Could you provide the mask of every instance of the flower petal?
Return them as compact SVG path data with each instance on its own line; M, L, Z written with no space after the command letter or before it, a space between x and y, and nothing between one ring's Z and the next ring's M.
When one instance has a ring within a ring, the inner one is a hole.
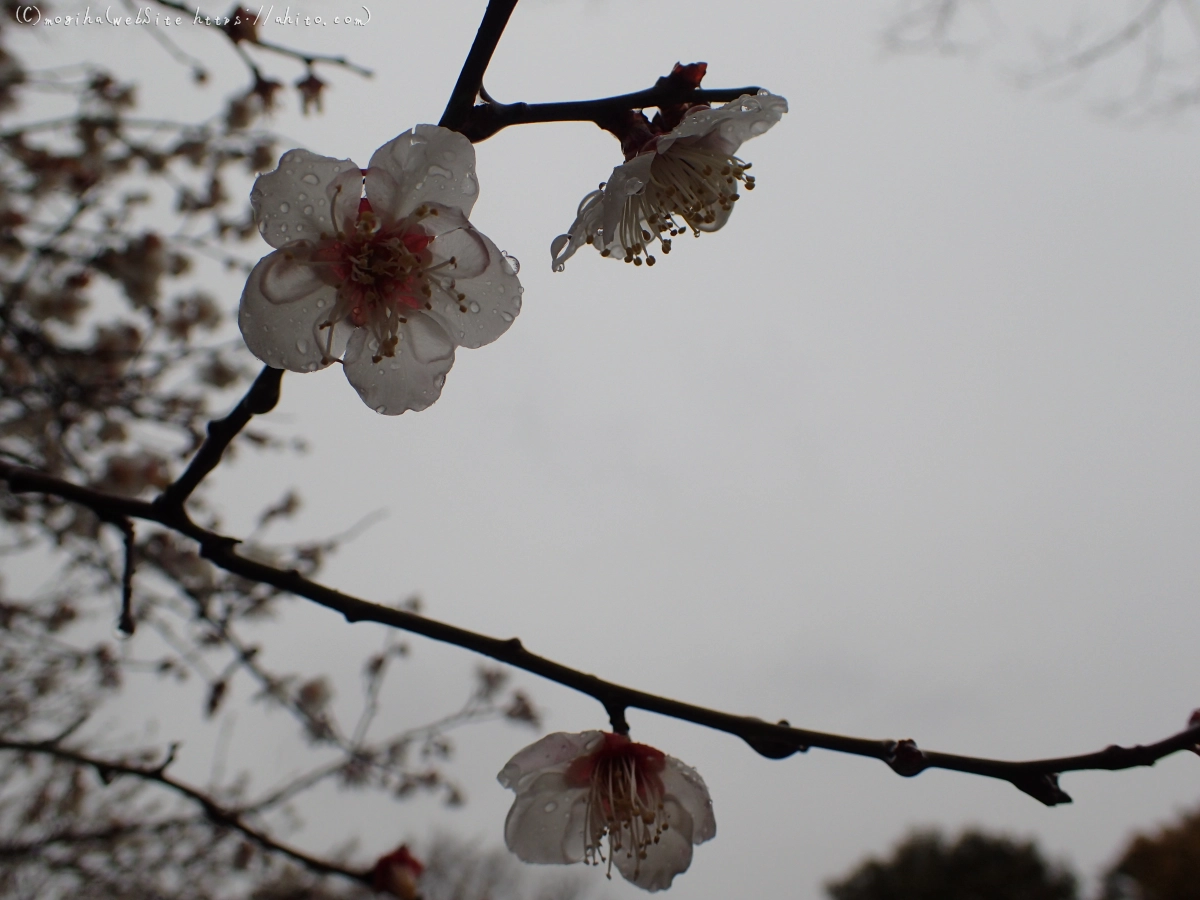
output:
M581 861L584 857L583 825L587 806L587 788L569 788L560 772L547 770L519 791L506 819L505 838L508 849L525 862L547 864L567 864Z
M571 226L568 233L555 238L551 247L553 272L564 272L566 260L573 256L577 249L587 243L590 236L594 243L600 234L604 194L603 190L597 190L586 195L579 205L576 218Z
M248 277L239 308L239 326L250 352L268 365L299 372L311 372L328 365L332 360L324 352L323 341L318 339L319 327L335 300L336 290L321 282L310 267L298 261L292 249L277 250L260 260Z
M454 363L454 345L441 327L429 316L417 313L409 316L408 322L399 328L399 343L391 357L383 357L377 363L372 359L379 349L377 339L364 328L355 329L349 340L344 360L344 368L347 377L365 403L377 412L386 415L399 415L408 410L417 411L425 409L439 398L447 373Z
M321 234L334 234L339 224L333 204L343 195L352 195L355 216L361 191L354 183L361 183L361 171L353 161L328 158L299 148L284 153L276 170L258 177L250 195L254 218L263 237L272 247L279 248L298 239L318 238Z
M660 817L669 827L660 833L657 842L646 847L645 858L639 860L635 853L622 850L615 853L613 863L625 879L645 890L653 892L669 888L675 876L689 868L693 855L693 825L691 817L675 799L666 797Z
M473 227L460 211L433 204L440 214L428 216L421 220L421 227L435 239L428 247L435 263L455 258L455 264L452 277L459 278L475 277L483 273L491 261L488 249L489 242Z
M513 756L496 777L502 786L518 791L524 790L523 782L531 775L537 775L547 770L560 767L563 772L576 757L596 749L604 734L596 729L579 733L552 733L523 749Z
M605 188L602 218L602 243L598 240L597 245L600 250L609 250L611 255L623 260L628 248L621 245L619 225L625 213L625 208L630 197L644 192L651 179L651 169L656 153L645 151L624 164L615 168Z
M485 255L486 265L475 277L456 277L454 290L464 296L461 302L442 291L435 291L431 301L433 308L430 314L440 322L457 345L473 349L494 341L508 329L520 311L522 303L520 283L499 250L487 237L472 229L460 233L471 237L470 245L481 247ZM456 274L463 270L461 254L455 257L461 261L459 267L453 270ZM446 235L431 244L431 248L445 240Z
M777 123L788 110L786 98L764 91L756 95L747 94L716 109L701 109L687 115L673 131L659 139L657 152L665 152L675 140L694 139L727 155L733 155L746 140L764 133Z
M693 824L692 841L697 844L702 843L715 837L716 827L710 795L703 780L696 770L673 757L667 756L664 769L660 776L663 782L665 795L672 796L691 817Z
M366 177L366 190L373 209L387 225L409 214L423 203L432 202L459 210L465 216L469 215L478 194L478 181L475 174L475 151L469 140L461 134L435 125L419 125L379 148L371 158Z

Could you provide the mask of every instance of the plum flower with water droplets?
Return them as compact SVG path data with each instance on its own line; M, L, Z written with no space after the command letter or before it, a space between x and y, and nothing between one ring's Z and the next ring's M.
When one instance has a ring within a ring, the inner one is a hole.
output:
M597 731L550 734L516 754L497 776L501 784L517 793L505 825L506 846L524 862L550 864L586 863L607 866L609 877L614 866L626 880L650 892L667 889L675 876L690 867L694 846L714 837L716 829L709 792L694 769L650 746L632 742L627 736Z
M474 148L463 135L434 125L419 125L376 150L365 171L350 160L338 160L295 149L284 154L276 171L258 177L251 195L254 218L265 240L276 249L254 266L241 298L239 325L250 351L269 366L308 373L340 361L347 377L365 403L379 413L393 415L426 408L438 399L457 347L477 348L496 339L507 330L521 309L521 289L513 262L467 220L478 193Z
M671 252L673 238L689 230L694 234L716 231L725 225L739 197L739 186L752 191L756 179L747 172L752 166L735 155L742 143L769 130L788 111L785 98L761 90L757 95L745 95L719 108L692 106L670 130L663 130L658 119L649 123L639 114L640 125L622 138L628 161L614 169L608 181L584 198L568 234L557 236L551 247L554 271L563 271L566 262L582 245L591 244L603 255L638 265L657 261L649 251L656 241L664 254Z

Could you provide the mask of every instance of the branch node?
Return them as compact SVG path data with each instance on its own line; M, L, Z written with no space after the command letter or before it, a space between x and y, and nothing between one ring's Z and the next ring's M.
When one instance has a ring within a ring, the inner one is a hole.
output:
M1048 806L1052 806L1072 802L1072 798L1059 787L1057 772L1048 774L1024 775L1010 779L1014 786Z
M785 759L798 752L806 752L810 748L790 736L782 736L775 731L775 727L764 723L759 723L762 727L753 727L752 731L740 735L747 744L758 753L766 758L776 760ZM777 723L778 727L790 728L790 723L784 718Z
M163 761L152 770L155 775L162 776L166 770L174 761L178 750L181 746L179 742L173 742L169 745L167 754Z
M904 777L912 777L921 773L929 764L928 759L912 739L904 739L897 742L889 742L890 747L885 759L889 766L898 774Z
M626 706L618 701L608 701L604 701L605 708L609 718L611 727L614 734L628 735L630 728L625 716Z

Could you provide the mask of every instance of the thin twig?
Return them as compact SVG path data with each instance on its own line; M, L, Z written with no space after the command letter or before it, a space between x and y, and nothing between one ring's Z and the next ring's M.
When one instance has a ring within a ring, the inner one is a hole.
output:
M211 421L207 429L208 436L182 475L162 492L154 503L164 508L181 508L187 499L205 477L216 467L227 447L253 416L269 412L278 402L283 370L265 366L243 398L229 415L223 419Z
M318 54L311 54L273 43L255 39L253 44L277 54L302 61L309 66L318 62L345 68L365 77L372 77L372 71L349 61L344 56L333 56ZM228 17L224 15L204 15L197 6L189 6L176 0L154 0L158 5L194 16L199 19L200 23L224 32L236 46L238 42L221 23ZM259 24L256 15L255 24Z
M53 742L26 742L0 739L0 750L51 756L80 766L94 769L105 784L120 775L130 776L161 785L174 791L201 807L205 816L216 825L237 830L264 849L284 855L316 872L341 876L363 883L370 884L371 874L352 870L332 862L315 857L276 841L264 832L250 825L237 813L222 806L205 793L167 774L166 770L173 758L174 747L164 762L151 766L139 766L120 761L105 760L63 747Z
M136 629L136 623L132 609L132 582L134 570L135 536L135 530L132 521L123 518L119 523L122 532L124 545L124 565L122 579L122 604L117 626L121 633L128 637L133 635Z

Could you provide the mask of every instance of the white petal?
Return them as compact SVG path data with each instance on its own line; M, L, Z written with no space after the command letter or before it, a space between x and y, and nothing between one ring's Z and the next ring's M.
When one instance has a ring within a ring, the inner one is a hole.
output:
M520 283L496 246L483 235L471 229L472 242L483 248L487 265L474 278L457 277L454 290L466 296L461 302L446 296L442 291L435 291L431 301L433 308L430 314L436 317L457 345L473 349L494 341L508 329L520 311L522 303ZM443 237L430 244L431 248L447 238ZM459 268L451 270L457 274L462 268L461 263Z
M469 140L461 134L435 125L418 125L378 149L371 159L366 178L366 191L374 209L387 225L404 217L425 202L438 203L458 210L465 216L469 215L478 194L478 182L475 173L475 151Z
M468 278L480 275L490 265L489 247L490 243L474 229L462 214L456 210L447 209L440 214L422 219L422 225L428 233L434 235L435 239L428 247L435 264L453 258L456 262L450 277Z
M692 841L697 844L702 843L713 838L716 833L716 825L709 792L701 776L691 767L668 755L661 777L663 782L665 795L674 798L692 819L693 827Z
M567 864L581 861L584 857L583 827L586 810L587 788L568 788L561 773L550 771L539 776L517 795L506 819L505 838L508 849L525 862L547 864Z
M325 354L319 326L331 309L336 296L336 290L317 279L311 268L297 261L291 249L275 251L262 259L251 272L242 295L239 311L239 326L247 345L253 354L269 366L300 372L316 371L332 362Z
M699 110L690 114L669 134L659 139L657 152L665 152L675 140L696 138L701 142L728 155L733 155L742 143L769 130L788 110L786 98L764 92L757 95L745 95L719 108Z
M619 242L619 227L626 203L631 196L644 192L651 178L651 169L656 153L648 151L615 168L605 188L602 219L603 243L600 249L606 249L618 259L623 259L627 249Z
M571 225L568 234L558 236L552 243L552 268L556 273L564 270L566 260L573 256L577 249L587 243L589 235L596 242L600 233L604 194L601 189L587 194L580 204L575 221Z
M279 248L295 240L319 238L322 233L333 235L338 226L332 203L341 195L352 193L356 212L360 193L353 185L362 178L358 166L351 160L340 160L317 155L297 148L284 154L276 170L258 177L250 195L254 218L263 237L272 247Z
M409 410L418 411L426 408L438 399L447 374L454 362L454 346L441 327L428 316L417 313L409 316L407 324L400 326L399 343L391 357L384 357L377 363L372 359L379 349L377 339L364 328L356 329L349 339L344 360L345 374L366 404L377 412L386 415L398 415Z
M522 783L528 776L539 774L550 769L559 768L564 771L574 759L597 748L604 735L601 731L592 730L579 733L552 733L520 751L512 757L496 777L502 786L518 791L522 790Z
M653 892L669 888L675 875L687 870L692 860L693 852L693 826L691 817L674 799L666 798L660 820L664 818L670 828L660 833L658 843L650 844L646 849L646 858L639 861L632 853L622 850L615 854L614 865L626 879L641 888Z

